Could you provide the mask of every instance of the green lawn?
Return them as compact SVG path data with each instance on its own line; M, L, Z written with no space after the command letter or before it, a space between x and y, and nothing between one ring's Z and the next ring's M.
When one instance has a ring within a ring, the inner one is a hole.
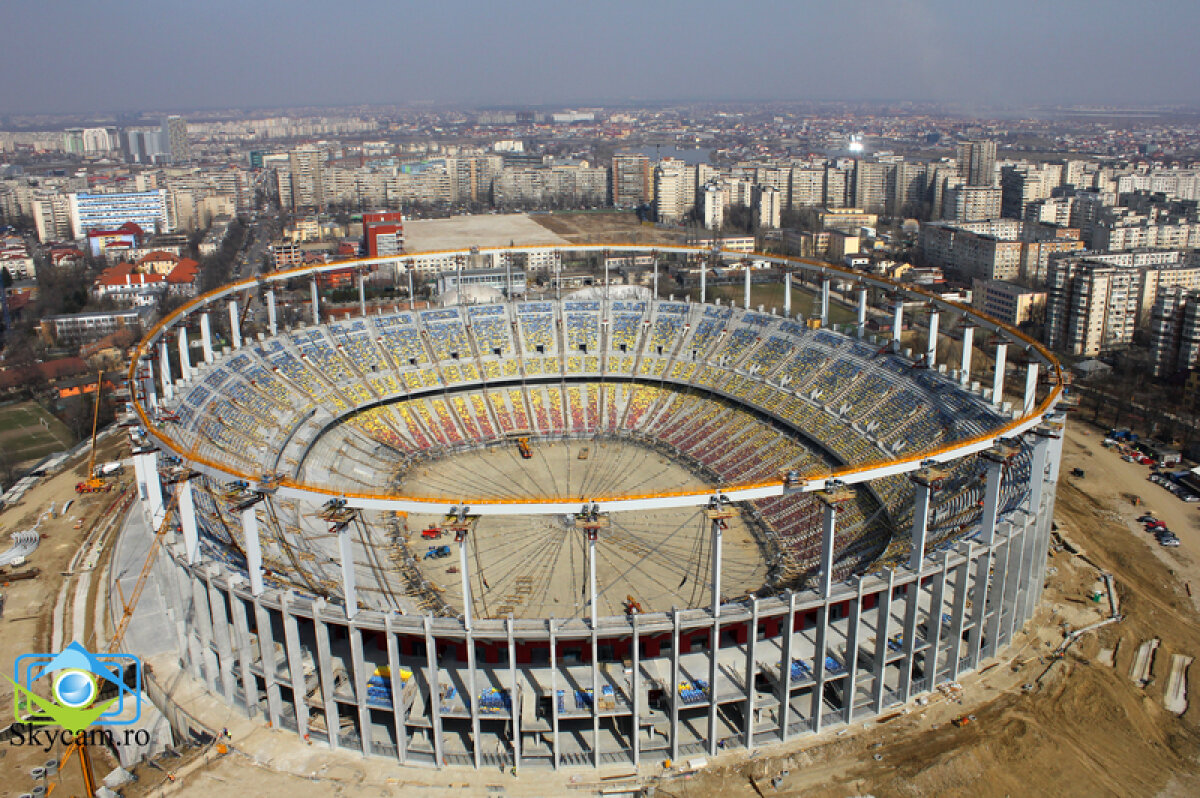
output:
M0 447L6 457L15 462L37 460L49 454L67 449L74 443L67 427L34 402L24 402L0 407Z
M761 304L768 313L773 307L781 314L784 306L784 287L781 283L751 284L751 308L756 309ZM792 314L801 314L805 319L819 316L819 306L816 293L809 289L798 288L794 286L792 292ZM706 291L709 302L720 298L726 303L731 301L740 307L744 299L744 285L740 282L734 285L709 286ZM829 312L831 324L855 323L857 319L856 310L842 306L831 300ZM693 298L698 299L698 288Z

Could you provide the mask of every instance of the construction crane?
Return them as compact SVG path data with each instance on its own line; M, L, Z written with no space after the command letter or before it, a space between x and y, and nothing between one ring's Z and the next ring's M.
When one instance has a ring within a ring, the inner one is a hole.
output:
M80 494L110 491L111 487L107 480L95 472L95 463L98 417L103 381L103 368L98 373L94 407L91 446L88 467L88 475L87 479L76 484L75 491Z

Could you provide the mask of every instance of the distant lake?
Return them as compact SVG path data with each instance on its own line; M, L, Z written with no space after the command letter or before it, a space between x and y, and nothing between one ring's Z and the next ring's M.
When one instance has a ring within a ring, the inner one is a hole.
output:
M680 149L672 145L663 145L658 147L651 146L639 148L636 151L647 156L652 160L659 160L667 158L673 158L683 161L688 164L693 165L709 163L711 148L700 148Z

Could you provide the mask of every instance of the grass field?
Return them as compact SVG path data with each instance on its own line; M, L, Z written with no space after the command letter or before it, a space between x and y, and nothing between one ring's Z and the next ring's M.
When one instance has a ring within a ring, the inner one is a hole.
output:
M49 454L68 449L73 443L72 437L64 424L33 402L0 406L0 448L9 460L16 463L35 461Z
M760 304L769 312L773 307L781 314L784 306L784 285L780 283L751 284L751 308L756 310ZM801 313L806 319L819 316L819 306L815 301L815 294L812 290L793 287L792 298L792 314ZM725 304L731 302L741 308L744 297L744 287L740 281L734 285L707 286L707 297L710 302L720 297ZM856 310L844 307L831 300L829 310L830 324L843 324L856 322L857 318ZM698 287L691 292L698 298Z

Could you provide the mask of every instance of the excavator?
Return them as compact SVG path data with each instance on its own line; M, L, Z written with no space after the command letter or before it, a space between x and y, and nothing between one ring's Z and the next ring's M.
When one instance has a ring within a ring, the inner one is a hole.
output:
M88 466L88 475L87 479L76 484L75 489L78 494L106 492L110 491L112 486L105 477L96 473L95 466L97 431L98 413L103 385L103 370L99 370L94 405L91 447Z

